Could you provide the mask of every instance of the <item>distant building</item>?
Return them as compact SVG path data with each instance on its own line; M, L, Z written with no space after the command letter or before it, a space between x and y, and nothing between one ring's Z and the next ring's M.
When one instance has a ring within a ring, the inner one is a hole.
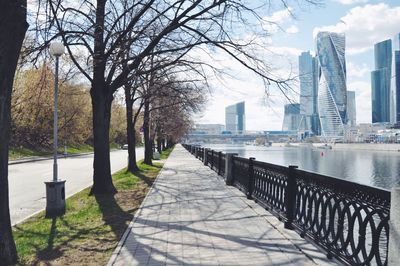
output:
M300 104L296 103L297 104L286 104L284 107L284 116L282 128L282 131L298 131L298 130L300 123L301 118L300 111Z
M394 123L393 112L393 108L394 104L390 99L394 96L391 92L390 86L391 84L392 50L392 43L390 39L378 43L374 45L375 65L375 70L371 72L371 87L372 91L371 95L372 103L372 123L390 122ZM391 105L392 107L392 113L391 110ZM391 112L392 114L392 120L391 117Z
M198 134L205 134L214 135L221 134L224 130L224 125L220 124L195 124L194 130L193 133Z
M239 103L225 107L225 121L226 131L229 131L235 134L243 134L245 131L245 102L239 102Z
M345 49L345 35L340 33L326 32L318 32L316 39L317 54L320 72L319 78L318 105L318 110L321 126L321 133L324 138L332 138L343 137L344 133L344 124L346 124L347 114L347 99L346 76Z
M356 104L355 95L355 91L347 91L347 125L354 127L356 126Z
M392 66L391 89L391 117L393 117L391 120L392 124L394 124L398 122L400 122L400 33L397 33L393 39L392 48L393 55Z
M299 69L300 91L300 113L301 117L300 128L303 131L308 131L313 133L318 136L319 132L319 128L318 107L317 101L318 91L318 62L317 58L312 56L309 51L307 52L303 52L299 57Z

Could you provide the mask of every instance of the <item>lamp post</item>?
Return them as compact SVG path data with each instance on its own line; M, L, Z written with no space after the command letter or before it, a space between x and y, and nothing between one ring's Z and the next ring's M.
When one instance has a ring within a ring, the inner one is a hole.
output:
M58 147L58 80L59 58L64 52L64 45L58 42L54 42L50 44L50 51L51 55L55 57L55 64L54 99L54 112L53 135L53 180L49 182L45 182L46 186L46 217L51 217L64 214L65 212L65 180L63 181L58 179L57 151Z

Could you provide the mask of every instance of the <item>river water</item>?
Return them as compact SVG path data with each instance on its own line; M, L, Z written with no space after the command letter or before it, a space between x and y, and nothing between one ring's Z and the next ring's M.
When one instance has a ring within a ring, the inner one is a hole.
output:
M292 165L296 165L301 169L347 180L363 184L389 189L393 187L400 186L400 152L376 151L348 150L334 150L306 147L283 147L275 146L269 147L241 145L213 145L205 145L205 146L219 151L237 153L242 157L255 157L256 160L285 166Z

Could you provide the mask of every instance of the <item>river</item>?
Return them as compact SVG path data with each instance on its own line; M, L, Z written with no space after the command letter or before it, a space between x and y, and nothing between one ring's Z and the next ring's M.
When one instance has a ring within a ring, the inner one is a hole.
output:
M376 151L350 150L334 150L306 147L286 147L274 146L270 147L241 145L212 144L203 146L219 151L237 153L242 157L255 157L256 160L285 166L292 165L296 165L301 169L339 178L363 184L389 189L393 187L400 186L400 152Z

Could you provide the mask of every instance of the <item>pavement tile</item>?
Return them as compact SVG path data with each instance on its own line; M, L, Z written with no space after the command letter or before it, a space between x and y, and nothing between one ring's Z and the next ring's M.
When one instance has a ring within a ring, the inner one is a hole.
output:
M135 217L129 233L122 246L116 249L108 265L245 265L330 265L334 263L323 258L320 251L293 232L286 233L281 222L254 202L246 199L242 192L235 188L226 186L217 174L197 160L178 144L166 162L163 169ZM301 247L307 252L307 256L297 248Z

